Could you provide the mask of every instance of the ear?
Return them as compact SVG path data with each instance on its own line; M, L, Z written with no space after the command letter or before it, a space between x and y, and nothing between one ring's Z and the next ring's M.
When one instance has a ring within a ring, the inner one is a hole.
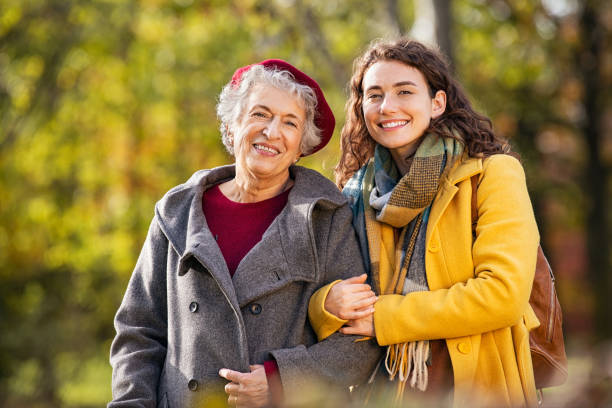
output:
M439 89L432 100L432 118L437 118L445 112L446 104L447 99L445 91Z

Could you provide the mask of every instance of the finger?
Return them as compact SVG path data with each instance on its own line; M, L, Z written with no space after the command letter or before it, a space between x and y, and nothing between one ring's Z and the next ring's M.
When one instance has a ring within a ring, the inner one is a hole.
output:
M360 334L360 332L357 328L350 326L344 326L339 330L341 334L349 335L356 334Z
M370 292L374 293L373 292L369 284L352 284L345 287L346 291L353 294L365 292L367 293Z
M249 365L249 368L251 371L252 372L258 369L263 369L264 367L264 366L260 364L255 364L257 365Z
M375 304L377 300L378 300L376 296L368 296L357 299L355 299L352 303L352 309L356 311L359 310L364 309L371 306Z
M230 395L227 400L229 405L234 406L238 406L238 397L234 395Z
M225 368L223 368L219 370L219 375L224 378L228 380L236 383L240 383L243 375L241 372L236 371Z
M378 298L377 297L372 291L363 291L361 292L351 293L350 296L346 296L346 299L351 301L353 303L359 302L364 300L367 299L373 299L374 301Z
M356 284L365 283L365 282L367 279L367 273L366 275L365 273L358 276L356 276L343 280L343 283Z
M341 303L337 308L341 318L347 319L349 315L353 312L373 305L377 300L377 296L364 296L353 295L342 298Z
M225 385L224 390L228 395L236 395L239 393L240 385L236 383L230 382Z
M369 308L358 310L359 311L354 311L350 313L350 317L344 320L355 320L370 316L374 313L374 308L368 307Z

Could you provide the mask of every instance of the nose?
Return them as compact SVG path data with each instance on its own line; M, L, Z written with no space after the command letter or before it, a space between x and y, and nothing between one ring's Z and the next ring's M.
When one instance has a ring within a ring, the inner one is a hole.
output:
M280 118L276 117L275 116L272 120L267 123L262 132L264 136L269 139L274 139L279 137L280 135Z
M387 95L389 94L385 95L384 95L383 99L379 106L379 110L381 114L395 112L397 109L397 105L393 95Z

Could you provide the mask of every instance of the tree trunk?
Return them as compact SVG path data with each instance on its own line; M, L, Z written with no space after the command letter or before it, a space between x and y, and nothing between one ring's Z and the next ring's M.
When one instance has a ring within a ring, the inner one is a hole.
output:
M454 56L452 38L453 31L452 16L452 0L433 0L433 3L435 14L436 23L435 28L435 32L437 43L440 48L441 52L447 56L450 66L454 71Z
M452 71L454 68L454 57L452 39L452 0L421 0L423 1L414 2L415 20L410 32L410 36L429 45L437 45L442 53L446 56Z
M310 6L300 0L295 2L295 8L298 19L301 19L304 31L307 35L308 44L312 53L319 56L318 60L330 67L333 77L337 84L344 86L348 81L349 77L347 73L348 71L334 55L330 51L328 42L321 28L318 17Z
M412 3L414 4L414 13L415 15L414 22L410 31L409 36L428 45L437 45L436 30L436 13L434 7L433 0L420 0Z
M612 334L610 318L609 296L612 292L611 278L610 247L608 232L609 221L607 216L609 169L601 157L603 134L602 129L605 98L603 94L606 90L602 70L601 72L605 30L598 18L597 0L585 2L580 20L580 30L582 38L582 45L578 50L578 71L582 77L584 88L584 101L585 117L581 126L587 145L587 162L585 172L584 192L588 202L586 222L587 233L588 273L592 285L594 301L595 336L600 339L609 338Z
M391 26L394 35L403 35L405 32L405 28L401 20L399 12L398 1L396 0L386 0L385 4L385 8L388 20Z

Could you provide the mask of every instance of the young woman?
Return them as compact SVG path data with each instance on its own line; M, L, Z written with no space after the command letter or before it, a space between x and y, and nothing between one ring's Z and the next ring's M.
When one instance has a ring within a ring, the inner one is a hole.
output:
M397 397L401 396L405 386L438 396L452 390L454 406L532 406L537 404L529 346L528 331L539 323L528 303L534 274L539 237L521 165L509 152L509 145L493 133L491 120L473 110L464 92L450 74L448 66L438 53L413 40L401 39L393 42L376 42L355 62L347 110L347 121L342 131L342 152L335 179L349 199L371 287L379 296L374 296L364 281L354 278L326 285L310 301L310 319L321 340L335 331L373 337L388 350L381 366L397 384ZM473 231L471 209L473 176L477 176L477 223Z

